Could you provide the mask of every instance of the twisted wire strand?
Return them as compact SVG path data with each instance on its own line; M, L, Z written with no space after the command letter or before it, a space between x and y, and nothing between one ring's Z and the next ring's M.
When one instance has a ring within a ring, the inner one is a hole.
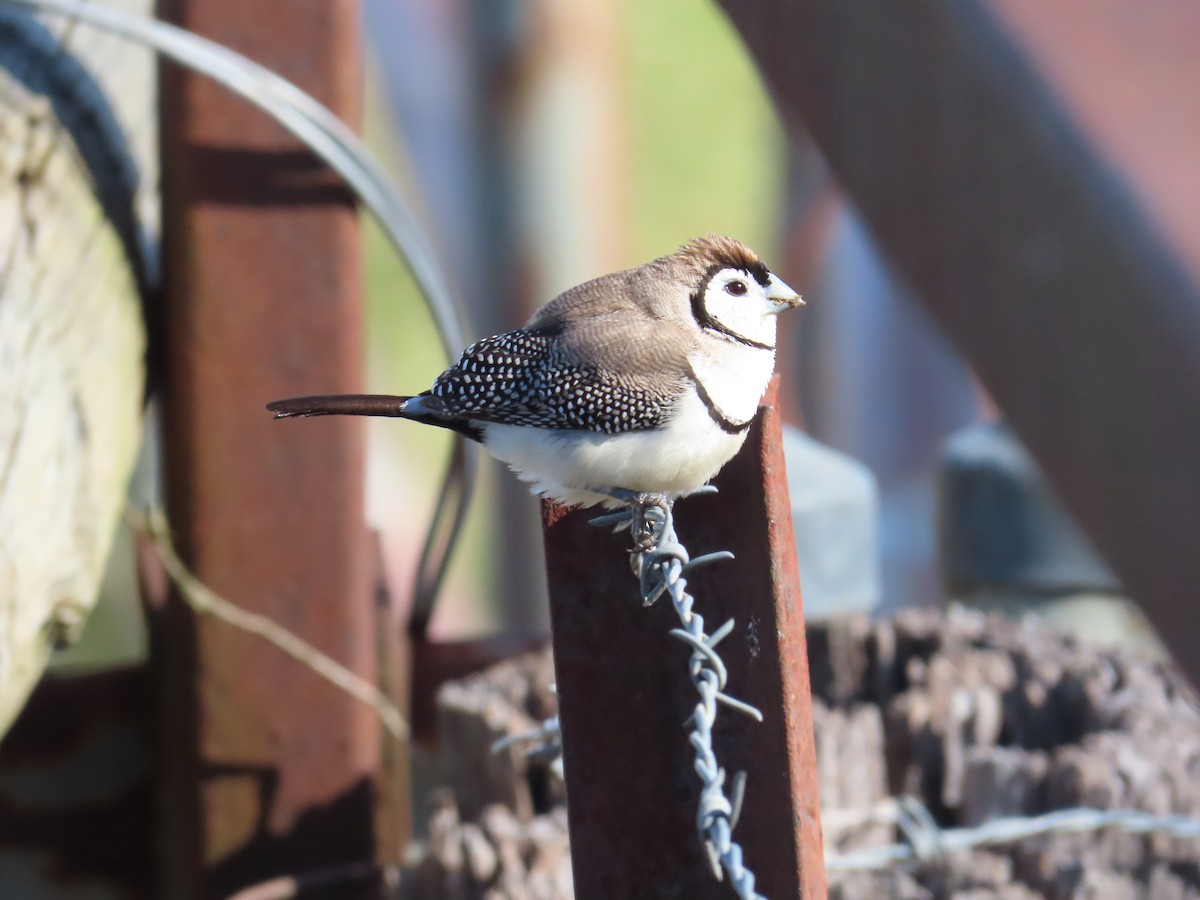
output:
M687 670L700 698L686 724L690 728L688 740L695 754L693 766L701 783L696 819L697 831L716 879L723 880L725 874L741 900L767 900L755 890L755 876L743 861L743 850L731 837L740 813L745 784L745 773L736 773L726 793L726 773L716 757L711 734L720 704L762 721L760 710L723 692L729 672L715 649L717 644L731 632L735 624L731 618L711 634L706 633L703 616L694 610L694 598L686 591L686 574L702 565L734 558L727 550L692 558L676 536L670 503L648 504L637 501L628 508L591 519L592 525L613 526L613 531L631 530L636 544L630 559L645 607L651 606L664 595L668 595L683 627L670 630L669 634L692 648ZM561 753L561 733L557 715L533 729L496 740L491 749L495 752L519 742L536 742L530 753L550 757Z
M650 606L665 594L669 596L683 628L671 630L670 634L693 648L688 665L689 675L700 698L686 724L690 730L688 740L695 754L694 769L701 783L695 826L718 881L726 874L738 896L744 900L766 900L755 889L755 874L744 864L742 848L731 838L740 810L745 778L739 773L726 793L726 773L717 760L711 737L719 705L726 705L761 721L763 715L755 708L724 693L728 671L714 648L734 627L731 619L710 635L706 633L703 616L694 610L694 599L687 591L685 574L698 565L730 557L730 554L709 554L693 561L676 536L670 504L650 506L636 505L625 515L639 547L632 555L633 568L638 577L644 605ZM618 528L625 526L625 517L617 520Z
M500 737L491 744L489 752L498 753L516 744L529 744L524 753L529 761L547 765L550 771L560 779L564 778L562 755L562 739L560 719L558 715L553 715L530 729Z
M974 827L941 830L920 801L910 797L902 799L894 816L907 842L848 853L826 855L826 872L879 870L907 862L930 863L954 852L978 847L1014 843L1040 835L1079 833L1111 828L1127 833L1140 835L1161 834L1176 838L1200 839L1200 818L1184 815L1159 815L1133 810L1102 810L1083 808L1069 808L1031 817L1008 817L995 819Z

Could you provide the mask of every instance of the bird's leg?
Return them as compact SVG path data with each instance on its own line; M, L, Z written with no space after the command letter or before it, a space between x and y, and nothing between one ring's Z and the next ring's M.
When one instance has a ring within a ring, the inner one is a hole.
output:
M641 492L620 488L589 488L592 492L602 494L630 507L641 506L654 506L665 509L670 508L671 502L666 494Z
M662 525L670 516L674 499L668 494L629 490L623 487L612 487L598 488L594 487L588 489L615 500L624 506L624 510L595 518L593 524L617 524L618 531L627 525L634 536L634 546L630 552L639 554L650 549L658 540Z
M630 516L630 526L634 539L634 546L631 552L638 553L643 552L654 546L662 523L670 513L674 501L668 494L640 492L621 488L608 488L596 491L627 505ZM648 514L650 510L657 510L660 514L656 517Z

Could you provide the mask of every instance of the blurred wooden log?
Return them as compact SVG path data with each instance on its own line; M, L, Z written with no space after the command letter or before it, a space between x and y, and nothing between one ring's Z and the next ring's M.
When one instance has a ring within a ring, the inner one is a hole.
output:
M84 29L61 38L24 11L4 9L0 10L0 735L8 728L40 676L52 650L73 642L96 600L100 578L115 533L139 441L145 342L139 291L145 279L134 207L140 177L101 85L82 62L92 50L103 47L105 81L144 95L146 109L155 89L152 77L128 77L143 60L140 54L111 57L112 42Z
M895 808L903 795L920 799L942 828L964 828L1003 816L1031 816L1075 806L1195 815L1200 803L1200 712L1182 676L1160 661L1126 648L1104 650L1073 639L1033 619L1017 622L958 608L945 612L907 611L892 622L849 617L813 623L807 628L822 821L826 849L835 857L902 841ZM478 813L480 776L461 761L484 759L499 721L515 732L529 719L552 714L554 698L542 692L548 658L511 660L443 690L439 697L456 719L455 736L438 750L453 796L439 794L427 844L417 850L402 877L402 897L443 900L480 897L561 897L538 886L566 873L563 794L529 792L546 762L508 763L508 793L535 813L531 820L496 788ZM1049 834L949 854L925 865L897 864L878 871L829 870L829 900L880 898L895 900L1081 900L1199 900L1200 884L1195 840L1103 830ZM622 835L628 847L638 847L655 820L637 791L625 792L630 812ZM664 896L651 884L634 896Z
M437 696L438 725L442 778L454 787L457 812L466 820L476 819L488 806L499 803L525 821L533 815L538 802L531 789L526 752L531 743L525 740L500 751L492 749L495 741L532 730L557 710L557 701L551 688L555 678L550 653L531 653L498 663L482 673L443 685Z

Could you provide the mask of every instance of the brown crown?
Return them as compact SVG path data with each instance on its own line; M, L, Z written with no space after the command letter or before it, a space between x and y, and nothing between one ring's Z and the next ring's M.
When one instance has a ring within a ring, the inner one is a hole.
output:
M673 256L699 273L706 273L715 268L735 268L744 270L761 283L765 283L769 275L768 269L755 252L737 240L721 235L711 234L705 237L696 238L681 247Z

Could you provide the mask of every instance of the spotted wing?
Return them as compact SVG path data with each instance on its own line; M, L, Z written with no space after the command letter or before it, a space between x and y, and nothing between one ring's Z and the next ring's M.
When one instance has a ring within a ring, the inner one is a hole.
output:
M574 429L613 434L652 428L661 424L679 387L676 382L642 372L620 373L604 366L580 364L577 354L565 351L559 335L553 331L521 330L483 339L467 348L458 364L440 375L430 392L447 414L475 420L544 428Z

